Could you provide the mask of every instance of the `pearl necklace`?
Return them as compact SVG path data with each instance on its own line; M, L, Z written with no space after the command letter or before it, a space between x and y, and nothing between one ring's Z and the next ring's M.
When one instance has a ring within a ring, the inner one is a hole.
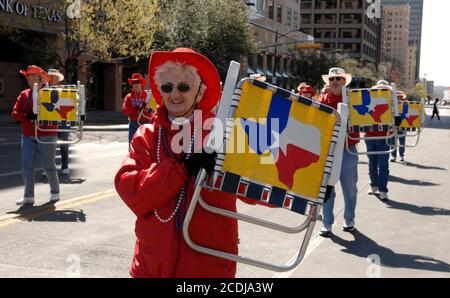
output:
M157 209L154 210L154 213L157 219L162 223L166 223L170 222L177 213L181 204L181 203L185 197L187 188L185 184L181 190L179 197L178 197L175 209L169 217L165 219L161 218L157 211ZM162 127L160 125L158 131L157 152L157 164L160 164L161 160L160 150L161 148L162 131ZM194 138L196 134L196 129L194 125L194 131L191 139L191 143L187 154L186 159L190 158L192 154L192 149L194 142Z

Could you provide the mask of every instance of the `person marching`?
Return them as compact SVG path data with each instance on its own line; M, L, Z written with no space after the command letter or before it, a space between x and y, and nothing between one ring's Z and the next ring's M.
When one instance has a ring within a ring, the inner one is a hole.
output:
M61 159L61 174L66 175L70 175L69 164L68 166L69 160L69 144L59 144ZM64 79L64 75L56 69L49 69L47 73L50 77L50 81L49 84L51 87L55 87L59 85ZM65 141L69 140L69 132L58 132L58 139ZM71 129L67 124L62 124L57 128L62 129Z
M38 130L39 139L50 143L44 144L37 142L35 135L35 122L37 115L33 113L33 94L32 89L35 83L37 84L39 89L43 87L46 83L50 81L50 76L41 68L35 65L30 65L27 70L20 70L20 73L25 76L28 84L30 88L23 90L19 95L12 111L12 117L21 124L22 129L21 154L21 168L25 187L23 197L16 201L16 205L31 204L35 202L34 194L35 174L34 162L37 157L39 157L49 182L50 188L50 202L54 203L59 200L60 196L59 180L56 168L55 160L57 132L42 131ZM44 129L54 129L56 126L39 126Z
M347 139L349 150L356 154L352 154L344 149L340 178L340 182L343 193L345 206L344 213L344 221L343 230L349 232L355 230L355 213L357 197L357 186L358 174L357 170L358 160L356 144L360 141ZM334 67L330 69L328 75L323 75L322 79L330 88L328 92L320 96L319 101L320 102L336 109L338 104L342 102L342 88L349 85L352 80L352 75L347 73L341 68ZM336 194L334 189L333 189L328 200L324 203L323 212L323 225L320 231L320 235L324 237L330 237L332 233L332 226L334 222L334 216L333 211L335 198ZM359 132L348 134L354 138L359 138Z
M370 187L367 194L379 194L379 198L383 201L388 201L388 190L387 186L389 177L389 152L384 154L368 154L368 160L370 183ZM389 145L386 141L386 139L366 139L365 141L368 152L386 152L390 149ZM376 85L371 88L373 89L388 90L392 90L392 88L386 80L379 80ZM389 133L386 131L373 131L365 133L366 137L386 137Z
M404 162L405 148L406 138L405 133L406 133L405 129L401 128L397 128L397 131L399 136L398 138L400 146L398 150L399 151L400 161ZM404 102L408 102L407 97L405 93L399 90L397 90L397 96L399 104L403 103ZM391 154L391 162L395 162L397 157L397 147L395 147L393 152ZM394 143L392 139L390 145Z
M307 85L300 88L299 95L308 98L313 99L316 94L316 93L313 87L309 85Z
M146 81L140 73L133 73L131 78L128 79L128 84L132 87L132 91L124 97L124 102L122 107L122 111L124 115L128 116L129 120L129 135L128 133L129 145L135 133L139 126L138 122L140 113L143 108L145 108L145 103L147 96L147 92L145 91ZM145 119L141 121L146 122Z
M191 249L183 238L182 229L184 219L193 194L195 180L200 170L205 169L208 173L212 173L215 163L214 154L208 154L201 148L202 144L198 139L206 137L209 131L202 129L204 122L215 116L211 111L219 100L221 92L218 71L208 58L188 48L179 48L172 51L157 51L151 54L149 65L149 79L152 92L158 105L152 117L152 123L139 128L131 142L129 155L124 159L115 177L115 188L122 199L137 217L135 231L137 239L130 274L134 277L177 277L230 278L236 275L236 263L231 261L197 252ZM238 249L238 229L236 220L211 213L198 206L194 212L189 231L193 240L200 245L236 254ZM200 196L210 205L236 212L236 195L203 189ZM181 142L172 142L180 135L179 126L189 133L189 144L183 144L184 150L172 146ZM194 110L199 110L201 115L198 125L194 119Z

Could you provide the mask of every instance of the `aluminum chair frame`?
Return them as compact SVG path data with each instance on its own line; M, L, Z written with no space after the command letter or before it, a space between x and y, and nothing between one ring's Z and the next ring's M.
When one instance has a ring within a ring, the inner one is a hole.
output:
M83 136L83 123L86 118L86 107L85 90L85 86L78 81L76 85L61 85L56 87L70 89L77 89L77 100L76 104L77 114L76 125L68 129L45 129L40 127L40 122L48 120L39 120L40 112L40 97L38 87L36 83L34 84L32 92L33 92L33 113L37 115L37 120L35 120L35 135L36 141L42 144L56 144L60 145L67 144L75 144L81 141ZM76 139L66 141L62 140L58 140L55 142L51 142L42 140L38 135L39 132L63 132L72 133L76 135ZM51 122L55 122L58 127L66 121L49 121ZM47 83L46 88L51 88Z

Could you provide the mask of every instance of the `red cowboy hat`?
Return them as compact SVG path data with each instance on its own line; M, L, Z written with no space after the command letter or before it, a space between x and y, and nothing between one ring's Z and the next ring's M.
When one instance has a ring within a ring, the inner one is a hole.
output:
M133 73L131 78L128 79L128 84L132 86L134 82L135 83L140 83L143 89L146 85L146 79L141 75L143 74L137 73Z
M313 87L309 85L305 85L307 86L303 86L300 91L302 95L303 94L306 93L310 93L313 97L314 95L315 97L316 93Z
M34 74L38 74L45 83L50 81L51 79L51 77L41 68L35 65L30 65L26 71L24 70L20 70L19 72L26 77L26 76Z
M203 83L207 88L202 98L198 104L199 108L204 111L209 111L213 109L221 97L220 78L217 70L210 60L206 57L189 48L178 48L172 51L156 51L151 54L148 71L149 73L150 86L154 97L158 105L162 105L163 99L154 79L156 69L167 61L177 61L195 67Z

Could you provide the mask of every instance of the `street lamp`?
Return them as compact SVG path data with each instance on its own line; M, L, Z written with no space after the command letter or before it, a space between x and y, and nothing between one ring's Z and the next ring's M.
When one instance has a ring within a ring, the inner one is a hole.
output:
M277 50L279 37L278 37L280 34L280 38L285 37L289 37L294 39L295 41L296 39L287 35L288 34L294 32L299 32L301 28L297 28L299 29L290 30L286 32L282 33L278 33L278 30L275 30L275 35L274 54L274 59L272 69L273 76L272 79L272 83L275 84L276 84L276 68Z

